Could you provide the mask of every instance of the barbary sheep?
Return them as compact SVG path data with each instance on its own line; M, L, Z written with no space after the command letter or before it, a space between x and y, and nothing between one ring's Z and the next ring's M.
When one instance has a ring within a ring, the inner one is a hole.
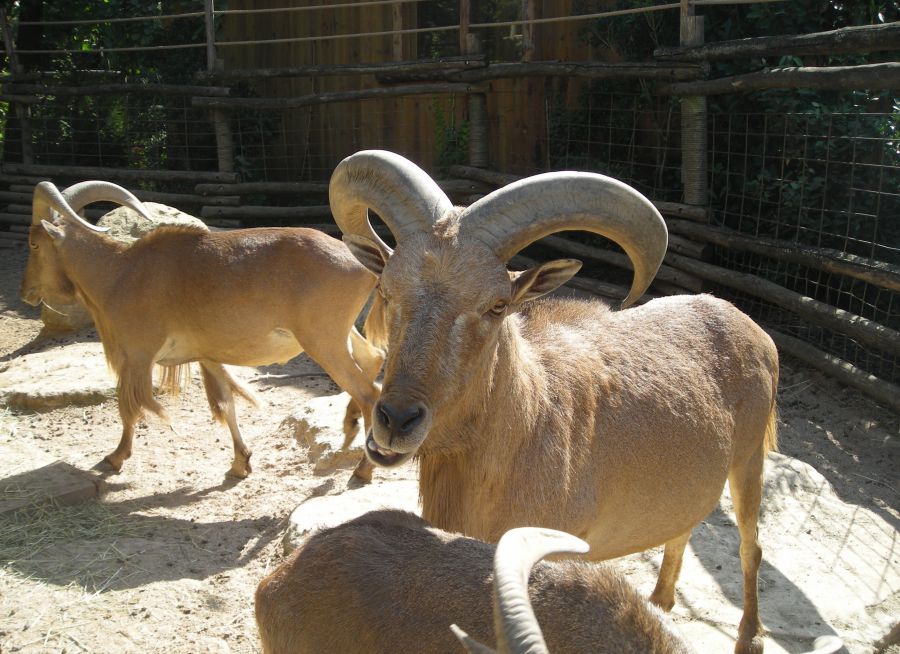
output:
M459 652L459 645L448 627L454 621L464 626L475 639L494 642L491 596L494 545L433 528L420 518L404 511L380 510L314 534L258 585L254 608L265 654L392 654L399 652L427 654ZM685 654L690 651L663 614L606 565L568 560L539 563L532 574L531 588L505 595L514 604L533 606L550 651L556 654L591 654L605 652L620 654ZM496 554L509 564L496 577L502 581L523 573L519 559L530 555L519 550L530 539L511 537Z
M79 299L87 306L100 337L108 363L118 378L118 402L123 428L120 444L105 459L117 472L131 455L134 426L145 409L167 419L162 405L153 397L152 370L155 363L167 368L169 382L178 378L178 366L198 361L213 417L227 424L233 440L234 457L230 472L242 478L251 472L250 451L244 443L236 419L234 394L253 400L251 393L232 377L224 365L256 366L284 362L305 351L349 394L367 422L379 390L376 380L383 360L383 351L365 339L353 326L377 279L357 262L341 242L316 230L300 228L262 228L215 232L197 228L162 226L128 246L105 236L77 213L89 202L104 200L128 206L149 219L153 219L131 193L111 183L94 181L75 185L61 193L50 181L35 186L29 241L31 250L21 287L21 299L32 305ZM344 438L352 439L351 413L348 409ZM371 464L365 463L360 474L371 473Z
M381 390L365 445L366 454L376 465L396 466L416 455L424 519L435 526L495 543L510 528L534 525L570 532L590 543L590 558L602 561L665 543L663 562L651 600L667 611L673 606L683 552L693 528L716 506L726 480L730 484L741 541L740 555L744 584L744 608L735 649L738 654L761 653L764 643L758 611L757 575L762 553L756 536L764 457L776 446L777 350L765 332L732 305L709 295L669 297L617 312L598 301L537 298L557 288L578 272L580 261L554 260L522 272L509 272L504 263L529 244L560 230L588 230L617 241L633 262L634 280L625 307L644 293L665 255L668 231L660 214L644 196L622 182L594 173L558 172L529 177L495 191L464 209L456 208L426 172L401 156L383 151L362 151L342 161L331 176L331 209L352 252L378 277L390 342ZM375 234L366 215L369 208L378 214L397 240L394 251Z

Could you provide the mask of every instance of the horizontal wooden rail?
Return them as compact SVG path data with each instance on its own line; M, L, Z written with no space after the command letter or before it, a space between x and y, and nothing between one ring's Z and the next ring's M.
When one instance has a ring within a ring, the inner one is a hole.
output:
M626 270L633 270L632 264L627 255L614 251L587 245L557 236L547 236L539 242L567 254L581 258L594 260ZM656 273L656 278L694 292L702 292L703 280L693 275L663 264Z
M16 176L21 175L37 176L47 179L53 177L82 180L94 179L107 180L153 181L169 181L218 182L236 182L239 178L236 173L226 173L207 171L184 171L76 166L4 163L0 169L4 174Z
M307 206L279 207L252 205L228 207L205 206L201 211L201 218L224 218L246 220L269 219L297 219L315 217L331 217L331 210L329 205Z
M780 240L749 236L724 227L712 225L700 225L686 221L668 218L667 224L671 232L699 241L703 241L731 249L751 252L783 261L799 264L829 272L853 277L895 292L900 290L900 267L889 264L860 257L836 250L809 246Z
M457 57L449 57L433 60L413 61L366 64L313 65L277 68L266 68L195 72L195 78L199 80L253 80L283 77L309 77L355 75L397 75L417 73L427 73L483 67L487 64L485 55L469 55Z
M504 79L539 76L558 76L613 80L631 79L676 80L694 80L704 77L706 73L705 67L694 64L673 64L653 62L640 63L632 62L609 63L605 62L576 62L534 61L527 62L493 63L484 67L465 70L446 70L400 74L390 73L380 73L376 78L383 83L395 83L415 81L437 80L474 83L497 79Z
M716 79L662 84L653 88L651 92L661 95L704 96L772 89L808 89L833 90L900 89L900 63L886 63L833 67L788 67L767 69L762 71Z
M736 58L761 57L783 55L828 55L900 50L900 21L884 24L846 27L834 30L798 35L785 35L757 37L715 42L693 47L662 47L654 50L653 56L660 59L695 62L722 60Z
M230 87L201 86L197 85L119 83L101 84L88 84L76 86L68 86L45 84L37 84L5 83L4 88L5 92L19 95L28 94L32 95L71 96L122 94L146 94L180 96L194 96L203 95L219 97L229 96Z
M324 182L239 182L231 184L220 183L214 184L196 184L195 192L204 196L228 195L263 194L327 194L329 184Z
M874 376L839 358L824 352L804 341L771 329L765 329L779 349L807 364L833 377L840 382L858 389L876 401L900 413L900 387Z
M195 107L227 110L242 109L285 109L333 103L427 94L464 94L484 91L480 87L469 84L457 83L431 83L425 84L409 85L312 94L293 97L251 98L227 98L193 97L191 104Z
M669 252L665 259L668 264L697 276L762 299L797 314L810 322L847 335L890 355L900 356L900 333L883 325L787 289L777 284L753 275L734 271Z

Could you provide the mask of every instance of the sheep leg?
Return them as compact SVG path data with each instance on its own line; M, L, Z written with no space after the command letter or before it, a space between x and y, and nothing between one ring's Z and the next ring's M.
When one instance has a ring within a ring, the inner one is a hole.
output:
M744 609L738 632L738 637L735 647L735 654L761 654L763 650L763 630L758 612L758 571L761 563L762 551L758 541L758 518L761 501L764 454L761 449L748 461L733 464L729 474L729 484L741 541L740 554L744 588Z
M200 364L204 384L210 408L214 418L218 421L227 424L232 437L234 453L234 458L229 472L236 477L243 478L247 477L252 470L250 463L251 451L246 446L242 438L237 422L233 389L237 384L221 364L203 359Z
M371 421L371 412L379 393L378 385L369 376L372 371L371 367L366 371L351 354L348 343L353 343L352 337L346 341L311 344L306 350L307 354L322 367L335 383L347 392L361 409L365 430L368 431ZM354 476L364 481L371 481L373 466L367 459L363 459L354 471ZM345 432L345 444L348 436Z
M154 398L152 392L152 361L148 359L144 361L133 360L124 365L120 374L117 392L118 406L123 428L119 444L113 452L103 458L116 472L120 471L124 463L132 454L134 427L143 412L143 408L148 408L166 421L169 421L163 408Z
M683 553L691 535L691 529L679 536L665 543L664 554L656 585L649 599L653 603L666 612L670 611L675 602L675 585L680 574L683 558Z
M113 452L104 457L104 460L117 472L121 471L124 461L131 457L135 419L128 423L123 416L123 429L119 444Z

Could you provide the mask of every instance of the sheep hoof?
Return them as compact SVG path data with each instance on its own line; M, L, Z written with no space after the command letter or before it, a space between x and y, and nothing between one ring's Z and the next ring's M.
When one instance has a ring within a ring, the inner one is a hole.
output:
M764 640L762 636L758 635L748 640L739 639L736 644L734 650L735 654L763 654L764 648Z
M115 457L114 454L112 454L105 456L101 464L105 464L112 468L113 471L117 473L121 471L124 461L126 457Z
M252 471L252 467L249 460L251 454L249 454L244 458L234 460L228 474L241 479L248 477Z
M353 473L353 477L365 483L369 483L372 481L374 466L364 455L361 460L357 465Z

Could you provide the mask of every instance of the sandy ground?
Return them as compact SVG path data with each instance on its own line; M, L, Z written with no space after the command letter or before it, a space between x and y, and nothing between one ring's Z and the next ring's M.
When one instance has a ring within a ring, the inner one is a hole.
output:
M259 409L243 404L238 408L245 439L253 450L254 474L242 481L224 476L232 457L228 429L211 421L201 386L196 380L180 398L165 398L177 434L153 419L137 431L134 454L119 475L92 470L118 442L120 427L115 400L101 394L80 406L68 405L37 411L0 407L0 489L8 497L24 493L46 472L45 463L57 460L103 478L106 490L102 498L62 508L44 507L25 513L0 515L0 652L259 652L253 613L253 595L257 582L283 558L282 538L292 509L313 497L351 497L350 466L318 476L282 421L311 399L335 396L338 390L316 365L302 356L289 364L242 371L263 402ZM761 613L768 628L767 653L806 650L816 635L835 633L844 638L849 652L865 652L900 619L900 541L898 537L899 417L791 359L783 360L780 400L780 452L767 465L767 486L760 531L765 560L761 572ZM727 495L719 508L695 530L686 558L673 619L700 652L730 652L740 614L740 580L736 532ZM39 312L18 301L18 287L26 256L25 247L0 248L0 373L30 352L61 353L75 347L71 340L29 345L40 329ZM617 562L643 592L649 593L662 554L659 548ZM398 483L416 479L412 465L390 472L378 470L373 484L353 491L389 496ZM82 347L97 349L95 334L81 335ZM71 367L71 377L79 380L78 366Z

